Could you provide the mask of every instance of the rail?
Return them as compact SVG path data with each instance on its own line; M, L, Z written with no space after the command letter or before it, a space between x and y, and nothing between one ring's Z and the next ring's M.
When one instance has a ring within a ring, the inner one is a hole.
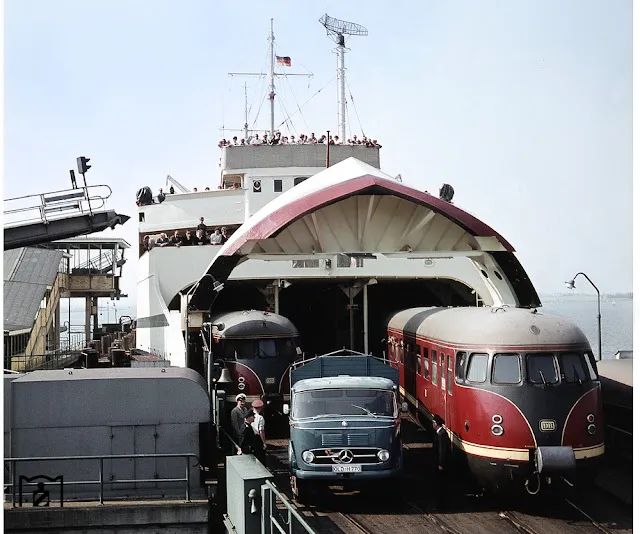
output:
M185 502L191 502L191 491L190 486L191 480L189 459L194 457L199 466L199 457L193 453L153 453L149 454L106 455L76 456L36 457L12 458L5 458L3 462L11 464L10 474L11 478L9 484L5 484L5 492L11 487L12 507L16 508L16 493L17 485L15 481L16 464L23 462L52 461L82 461L97 460L99 464L98 480L75 481L65 482L61 479L62 490L65 486L99 484L99 503L104 505L104 460L131 459L170 458L185 458L185 478L124 479L113 479L108 482L112 484L158 483L163 482L185 482ZM27 482L26 485L38 485L34 482ZM22 495L20 495L20 506L22 502ZM61 508L64 502L61 497Z
M294 519L308 534L315 534L315 532L290 502L288 498L282 493L277 488L269 479L261 487L261 493L263 506L262 513L262 521L261 530L262 534L272 534L277 531L281 534L292 534L294 530ZM284 505L284 509L278 507L278 504ZM264 506L268 502L270 506ZM283 524L279 524L281 520Z
M113 192L108 185L100 184L50 192L11 198L4 201L4 228L36 223L48 224L52 220L67 218L74 215L83 215L88 212L92 216L94 210L102 208ZM102 187L104 192L99 191ZM6 209L9 205L11 209Z

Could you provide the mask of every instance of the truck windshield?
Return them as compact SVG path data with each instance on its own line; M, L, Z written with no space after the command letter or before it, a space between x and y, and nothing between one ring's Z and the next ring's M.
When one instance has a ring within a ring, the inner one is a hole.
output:
M297 419L328 416L364 416L369 415L394 417L396 408L394 392L389 390L371 389L322 389L300 392L295 394L292 409L292 416Z

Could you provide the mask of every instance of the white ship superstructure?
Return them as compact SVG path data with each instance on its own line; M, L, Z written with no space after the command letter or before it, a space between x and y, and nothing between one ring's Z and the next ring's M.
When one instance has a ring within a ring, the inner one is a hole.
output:
M222 147L219 190L190 192L183 187L161 202L138 207L141 255L139 260L137 348L164 356L174 365L198 368L199 328L205 314L187 312L188 298L190 309L220 312L249 308L273 310L290 318L299 329L306 352L326 352L345 346L376 353L381 349L377 331L393 311L410 306L446 305L539 306L538 295L514 255L512 246L491 228L449 202L409 187L380 170L380 149L375 146L340 144L263 144ZM195 229L201 216L208 230L224 226L233 233L225 245L164 246L143 250L144 237ZM224 289L218 293L203 279L224 281ZM185 331L191 332L189 349L185 343Z

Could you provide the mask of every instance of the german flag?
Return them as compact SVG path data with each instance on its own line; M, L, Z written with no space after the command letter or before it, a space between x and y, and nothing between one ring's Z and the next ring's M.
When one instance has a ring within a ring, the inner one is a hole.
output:
M288 56L276 56L276 61L278 66L279 65L289 67L291 66L291 58Z

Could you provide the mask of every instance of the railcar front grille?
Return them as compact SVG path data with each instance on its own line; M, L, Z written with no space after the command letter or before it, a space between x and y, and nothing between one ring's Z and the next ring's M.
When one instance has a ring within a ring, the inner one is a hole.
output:
M379 448L360 447L348 448L353 454L353 460L349 463L358 464L377 464L382 463L379 459L377 455ZM343 448L336 448L332 449L311 449L315 457L311 465L325 465L340 464L339 455Z

